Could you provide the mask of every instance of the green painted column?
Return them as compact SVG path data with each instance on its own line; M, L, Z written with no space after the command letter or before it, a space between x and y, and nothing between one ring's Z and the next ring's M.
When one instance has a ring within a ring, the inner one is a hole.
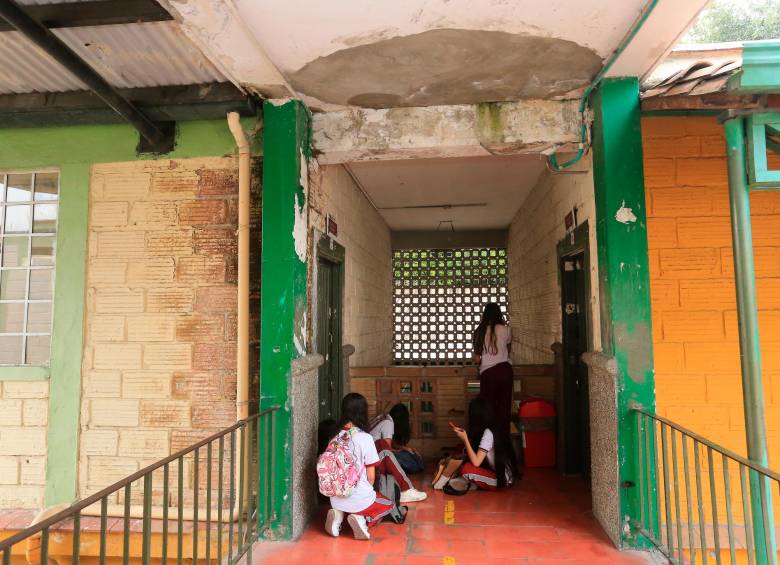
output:
M593 158L600 292L602 346L605 353L614 357L618 365L617 399L619 484L614 486L619 492L622 544L626 547L646 547L645 539L634 530L632 520L625 529L626 517L638 520L640 515L639 474L636 448L638 439L636 415L629 410L634 403L652 411L655 405L654 370L653 362L646 217L638 79L633 78L605 78L592 100L595 117L593 128Z
M291 100L283 103L264 101L264 148L262 205L261 340L261 409L277 405L283 408L276 413L272 430L275 448L272 454L273 476L271 499L275 519L272 525L272 536L281 539L290 538L292 529L292 417L290 408L291 362L304 354L306 328L307 290L307 247L306 159L309 154L309 114L302 102Z
M88 223L88 203L90 167L85 164L67 164L60 167L60 199L56 259L56 274L51 353L46 480L44 502L46 506L73 502L77 495L79 414L81 397L81 367L83 343L84 303Z

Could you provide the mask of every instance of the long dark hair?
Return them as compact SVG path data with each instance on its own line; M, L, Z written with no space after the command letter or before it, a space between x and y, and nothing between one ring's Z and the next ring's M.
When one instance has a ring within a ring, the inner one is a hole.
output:
M495 355L498 351L495 330L495 325L505 325L505 319L500 307L497 303L491 302L486 304L482 316L481 322L474 332L473 341L474 350L476 354L481 355L485 352ZM488 328L490 328L490 343L486 345L485 340Z
M397 444L401 446L407 445L410 439L411 435L410 416L409 411L406 405L399 403L390 408L389 415L393 418L394 428L393 441Z
M342 427L349 423L358 428L365 431L368 427L368 404L366 398L362 395L358 393L348 393L343 399L341 405L341 416L339 422L339 427Z
M510 441L507 434L497 429L495 422L492 408L488 400L483 397L477 397L470 402L468 413L469 418L468 427L468 433L469 441L473 449L477 451L485 430L489 429L493 435L494 440L495 460L494 469L497 479L498 488L506 487L506 471L508 466L513 476L516 471L515 460Z

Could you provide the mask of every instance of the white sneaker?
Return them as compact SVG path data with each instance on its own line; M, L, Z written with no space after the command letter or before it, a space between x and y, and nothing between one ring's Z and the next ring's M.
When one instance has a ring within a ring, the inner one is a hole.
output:
M402 492L400 496L400 503L403 504L414 502L419 502L427 499L427 495L425 492L419 491L414 488L412 488Z
M370 540L370 535L365 517L358 515L350 514L347 519L348 522L352 529L355 539L360 540Z
M342 511L331 508L328 512L325 525L326 532L330 535L334 537L338 537L341 525L342 525L344 514Z

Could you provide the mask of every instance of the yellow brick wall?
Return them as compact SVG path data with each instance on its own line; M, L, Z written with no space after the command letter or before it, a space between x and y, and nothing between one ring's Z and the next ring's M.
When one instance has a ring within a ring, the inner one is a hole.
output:
M657 117L642 120L645 171L657 400L658 412L739 453L745 454L744 426L728 197L727 166L722 128L714 118ZM754 193L751 199L765 390L766 418L771 464L780 466L780 193Z
M321 233L325 228L325 216L332 213L338 224L338 235L336 239L345 249L345 290L343 344L353 344L356 350L349 363L356 367L386 365L392 361L392 254L390 230L378 212L366 198L342 166L335 165L321 167L316 173L310 175L310 224Z
M235 421L236 280L237 162L232 157L107 164L93 167L90 190L89 241L79 465L80 494L95 491Z
M48 382L44 381L20 382L14 381L1 381L0 386L0 509L23 508L42 508L45 479L46 445L46 432L48 409Z
M510 225L508 242L509 264L509 300L510 318L513 335L513 362L518 363L553 363L553 354L549 347L561 338L561 324L560 291L557 267L557 244L565 235L564 217L576 205L580 224L587 221L589 225L591 268L590 278L591 288L592 333L596 350L600 347L597 260L595 238L595 205L592 174L589 157L585 157L580 166L588 169L588 173L555 175L545 172L521 206Z

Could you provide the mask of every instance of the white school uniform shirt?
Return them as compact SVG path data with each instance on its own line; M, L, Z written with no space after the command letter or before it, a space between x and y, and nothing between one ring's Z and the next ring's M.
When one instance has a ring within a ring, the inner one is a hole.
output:
M348 497L330 497L331 507L349 514L361 511L372 505L376 499L376 493L372 485L368 482L366 468L377 464L379 459L372 436L361 430L352 433L350 439L350 448L355 455L357 463L361 467L359 482Z
M488 350L491 343L491 331L488 327L484 339L483 353L481 357L480 370L480 374L496 365L501 363L510 361L509 352L509 345L512 341L511 329L505 325L496 325L494 328L496 336L496 352L492 353Z
M486 459L491 470L495 470L495 452L494 435L490 429L485 429L481 438L478 449L484 451L486 454ZM512 483L512 475L508 466L505 467L507 484Z
M371 428L370 433L375 441L383 439L392 439L394 434L394 419L388 414L381 419Z

